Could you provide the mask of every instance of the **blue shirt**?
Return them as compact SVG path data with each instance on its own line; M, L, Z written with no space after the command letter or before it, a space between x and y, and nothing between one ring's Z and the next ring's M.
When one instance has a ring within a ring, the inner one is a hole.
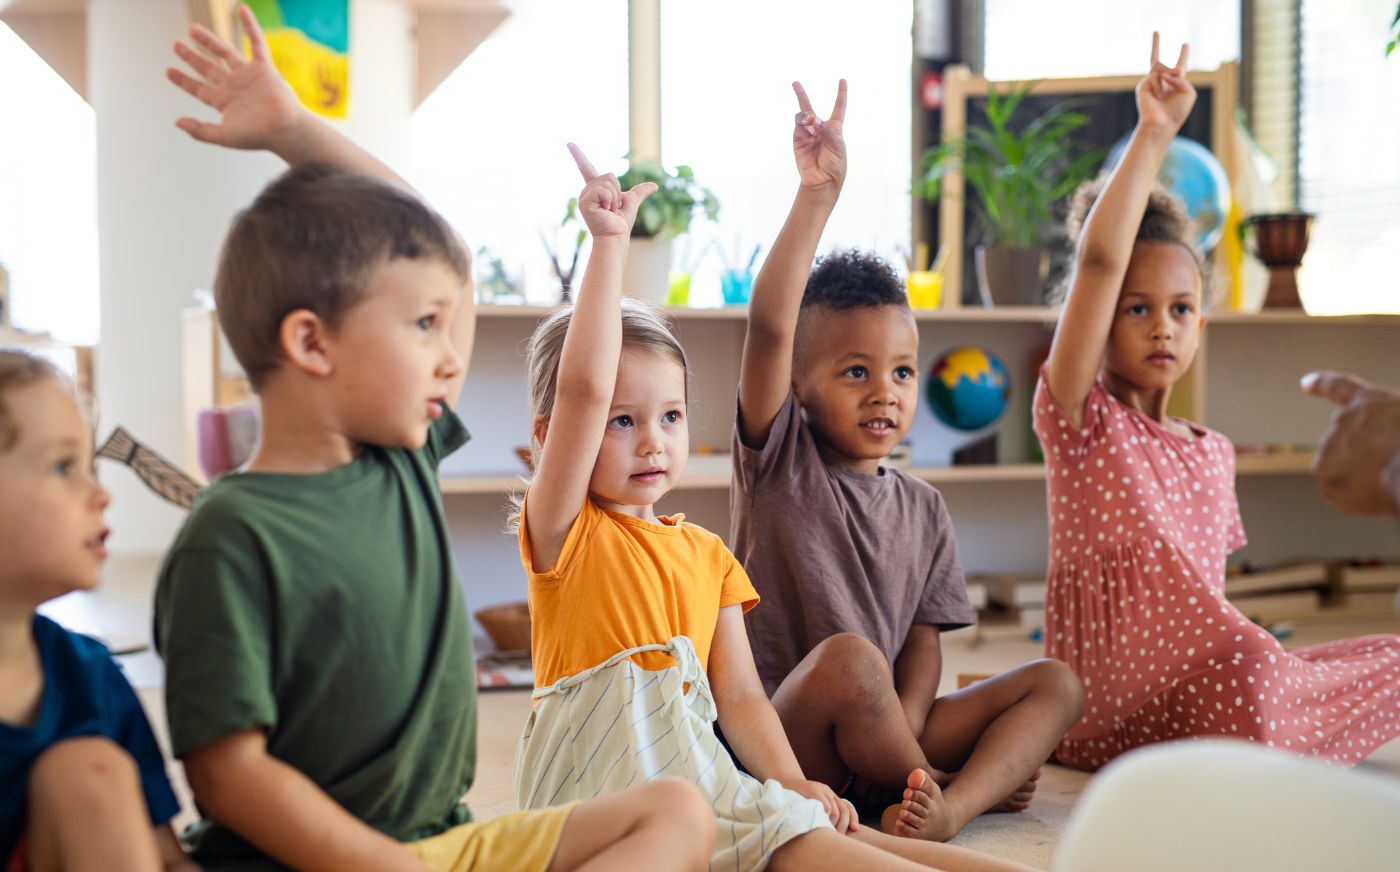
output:
M33 632L39 651L44 680L40 710L34 724L23 728L0 722L0 861L12 855L25 824L29 771L41 754L58 742L79 737L106 737L126 750L135 760L153 827L167 823L180 809L166 775L164 759L137 697L104 645L88 637L68 631L53 621L37 614L33 619Z

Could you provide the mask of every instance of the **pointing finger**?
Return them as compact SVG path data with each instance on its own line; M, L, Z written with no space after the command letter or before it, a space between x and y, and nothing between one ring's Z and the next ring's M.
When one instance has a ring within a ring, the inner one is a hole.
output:
M567 146L576 163L577 166L586 182L591 181L598 176L598 173L591 163L578 146L571 142Z
M1324 371L1307 373L1301 380L1301 387L1305 392L1330 401L1340 406L1345 406L1351 403L1358 395L1372 387L1369 383L1348 374Z
M794 81L792 85L798 99L799 105L802 112L809 115L813 114L813 108L803 86L798 82Z
M1183 42L1177 62L1173 70L1178 76L1184 73L1189 56L1189 44Z
M1152 37L1152 44L1150 68L1154 69L1160 64L1160 55L1159 51L1160 45L1160 32L1154 31Z
M847 83L844 78L839 80L837 97L830 116L828 120L831 124L836 125L838 130L843 122L846 109L847 97Z

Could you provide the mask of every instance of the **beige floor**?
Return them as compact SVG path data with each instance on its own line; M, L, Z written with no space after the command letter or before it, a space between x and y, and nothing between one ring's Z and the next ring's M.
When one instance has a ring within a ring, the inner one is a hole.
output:
M1047 870L1063 828L1090 776L1061 767L1048 766L1030 810L1016 815L987 815L975 821L954 841L958 844ZM155 564L149 560L113 561L100 592L68 596L44 610L70 626L103 635L114 647L137 646L149 640L151 583ZM467 799L478 818L489 818L516 808L512 788L512 767L518 735L529 710L529 694L524 691L487 691L480 697L477 781ZM945 636L942 687L955 687L959 673L982 674L1000 671L1041 655L1039 644L1028 641L993 641L975 646L969 643L970 630ZM162 670L155 656L148 651L121 658L165 747L164 708L161 699ZM1300 624L1287 645L1294 647L1345 637L1377 633L1400 633L1400 620L1353 621ZM1400 779L1400 739L1380 748L1363 766ZM177 825L193 819L193 807L178 764L170 766L184 810Z

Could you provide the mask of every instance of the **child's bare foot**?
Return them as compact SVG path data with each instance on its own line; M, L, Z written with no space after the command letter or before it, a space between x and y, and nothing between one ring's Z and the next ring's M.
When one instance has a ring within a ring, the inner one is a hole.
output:
M988 809L988 813L1014 813L1023 811L1029 806L1037 788L1037 783L1041 776L1042 771L1039 767L1027 781L1018 787L1015 791L1000 802Z
M885 832L897 836L945 842L957 833L958 827L953 820L953 811L945 800L941 790L928 773L921 769L915 769L910 773L902 802L888 806L881 817L881 829Z

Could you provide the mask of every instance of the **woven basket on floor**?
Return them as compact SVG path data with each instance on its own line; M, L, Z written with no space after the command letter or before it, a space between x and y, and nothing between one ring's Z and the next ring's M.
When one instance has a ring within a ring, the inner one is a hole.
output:
M530 618L527 604L523 602L500 605L482 609L475 613L476 618L486 631L498 651L530 651Z

